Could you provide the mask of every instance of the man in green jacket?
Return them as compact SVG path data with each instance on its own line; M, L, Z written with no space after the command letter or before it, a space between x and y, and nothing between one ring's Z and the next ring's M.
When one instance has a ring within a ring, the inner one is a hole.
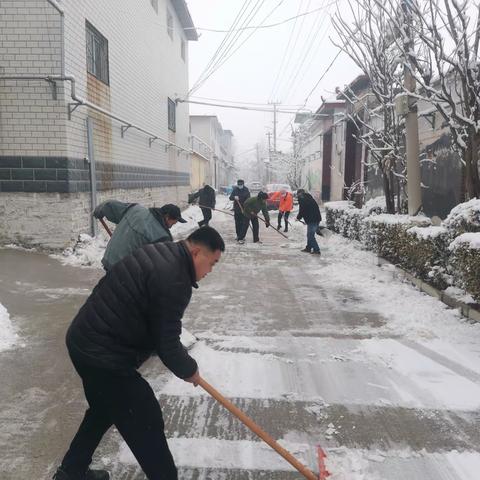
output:
M117 262L143 245L158 242L173 241L169 229L178 222L186 224L186 220L182 218L180 208L172 204L167 204L159 208L147 208L135 203L126 203L115 200L108 200L97 206L93 213L94 217L100 219L104 217L117 225L107 246L102 263L107 272Z
M246 219L243 225L243 229L239 237L238 242L242 244L245 243L245 237L248 230L249 224L251 221L254 243L260 242L259 237L259 228L258 213L262 211L265 220L265 224L267 228L270 226L270 221L266 203L268 197L267 193L260 191L256 197L251 197L246 200L243 205L243 214Z

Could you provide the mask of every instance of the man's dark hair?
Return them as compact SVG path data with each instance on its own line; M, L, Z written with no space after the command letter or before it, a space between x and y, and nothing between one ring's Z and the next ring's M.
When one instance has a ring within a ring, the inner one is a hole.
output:
M238 179L237 181L237 185L244 185L244 180L242 179Z
M186 240L194 244L201 245L207 248L212 252L219 250L224 253L225 249L225 244L223 239L219 233L213 228L208 226L204 226L191 233Z
M306 193L304 189L298 189L297 192L297 196L300 195L304 194Z
M258 198L262 200L266 200L268 198L268 194L266 192L260 191L257 196Z

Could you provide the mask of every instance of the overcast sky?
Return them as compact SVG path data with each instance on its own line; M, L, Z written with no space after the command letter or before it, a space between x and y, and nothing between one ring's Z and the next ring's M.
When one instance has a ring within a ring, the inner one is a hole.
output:
M321 105L321 97L332 100L336 86L342 87L356 77L360 72L350 59L342 53L325 75L325 71L339 51L328 38L335 35L331 19L337 8L345 9L348 5L345 0L225 0L189 0L188 7L200 35L199 42L189 42L190 70L190 85L194 84L227 34L210 32L201 29L228 30L243 7L243 21L251 11L251 20L245 26L271 25L306 12L314 12L275 27L244 30L233 46L224 64L204 82L202 86L192 94L192 100L207 101L196 97L263 104L276 100L284 105L301 107L321 76L326 75L308 99L306 107L314 111ZM224 129L232 130L236 140L237 154L253 148L256 142L267 143L266 133L273 130L273 114L246 111L190 104L191 114L217 115ZM287 151L290 146L291 123L295 115L279 114L277 128L277 149Z

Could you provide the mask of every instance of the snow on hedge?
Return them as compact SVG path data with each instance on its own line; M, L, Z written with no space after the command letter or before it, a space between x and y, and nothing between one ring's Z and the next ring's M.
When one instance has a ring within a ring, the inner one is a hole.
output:
M333 210L348 210L353 209L355 208L352 201L333 201L333 202L329 202L325 203L325 208Z
M396 224L416 224L422 226L426 226L432 224L429 218L421 216L412 216L400 214L380 214L370 216L367 220L371 223Z
M436 238L441 235L447 233L447 229L442 226L437 226L419 227L415 226L407 230L408 233L414 235L418 238L426 240L429 239Z
M467 202L462 203L453 208L448 216L442 223L442 225L450 229L459 229L464 228L466 224L476 229L480 229L480 199L473 199Z
M368 200L363 207L363 210L371 211L373 210L377 210L386 211L386 203L385 196L377 196L379 197L374 197Z
M468 232L461 235L457 237L450 243L449 248L451 251L455 250L460 247L465 247L472 249L480 249L480 232Z

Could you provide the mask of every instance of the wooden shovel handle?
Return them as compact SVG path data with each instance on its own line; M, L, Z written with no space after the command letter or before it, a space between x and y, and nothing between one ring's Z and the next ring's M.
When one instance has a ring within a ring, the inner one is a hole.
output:
M101 223L110 237L112 236L112 232L111 231L107 225L104 219L102 218L99 219Z
M249 417L233 404L202 378L200 377L198 384L208 393L234 415L252 431L272 448L288 462L308 480L318 480L317 476L301 463L296 458L280 445L270 436L263 430Z

